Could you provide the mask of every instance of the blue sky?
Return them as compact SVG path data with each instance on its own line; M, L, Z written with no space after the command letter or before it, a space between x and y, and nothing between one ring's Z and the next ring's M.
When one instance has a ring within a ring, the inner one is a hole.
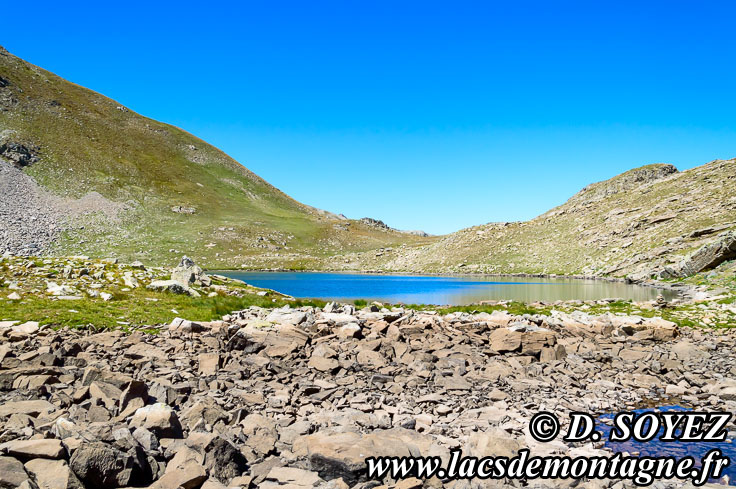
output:
M560 203L587 184L644 164L667 161L684 170L718 158L736 157L736 2L412 2L388 1L264 2L123 2L36 2L32 8L20 1L3 5L3 20L0 43L15 54L75 82L102 93L147 116L177 125L217 146L299 201L355 218L371 215L399 228L444 233L484 222L529 219Z

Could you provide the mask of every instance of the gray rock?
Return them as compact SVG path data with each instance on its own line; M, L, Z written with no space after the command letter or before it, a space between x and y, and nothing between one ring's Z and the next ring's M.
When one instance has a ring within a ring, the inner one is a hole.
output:
M147 287L147 289L157 291L169 292L177 294L185 294L195 298L201 295L195 290L175 280L157 280L151 282Z
M18 460L14 458L5 456L0 456L0 488L13 488L18 487L25 482L29 481L29 477L22 463Z
M151 469L141 448L124 452L104 443L94 442L83 444L75 451L70 460L70 467L77 477L88 487L114 487L137 486L149 484L152 478Z
M211 284L211 280L204 272L201 267L197 266L191 258L184 256L177 267L172 270L171 279L187 287L193 284L200 286L208 286Z
M171 438L182 438L182 427L176 414L170 406L162 403L155 404L143 407L137 410L130 422L131 428L145 428L160 437Z

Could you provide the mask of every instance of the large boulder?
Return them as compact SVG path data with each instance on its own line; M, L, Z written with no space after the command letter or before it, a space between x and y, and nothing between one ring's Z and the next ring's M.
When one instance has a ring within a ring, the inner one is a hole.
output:
M137 410L130 422L131 429L140 428L145 428L160 437L169 438L182 438L182 428L179 420L175 412L170 406L162 403L145 406Z
M69 465L77 477L88 487L115 487L138 486L149 484L152 478L152 474L143 450L139 447L123 452L109 445L100 442L84 443L72 455Z
M197 266L191 258L184 256L177 267L172 270L171 279L172 280L181 284L186 287L190 286L192 284L200 286L209 286L211 282L210 278L206 275L201 267Z
M538 356L545 347L550 347L556 345L556 338L554 332L534 325L518 323L505 328L498 328L492 332L489 339L491 349L499 353L514 352L518 351L525 354Z
M318 432L314 434L300 437L293 443L293 451L296 456L306 458L312 470L318 473L321 478L328 480L339 478L352 485L364 477L366 469L365 458L370 457L388 456L399 457L419 456L425 454L429 445L424 437L418 433L400 429L377 430L369 434L362 434L351 432L334 433Z
M147 289L156 291L169 292L177 294L185 294L195 298L200 297L200 294L195 290L175 280L157 280L151 282L147 287Z
M60 440L52 439L35 439L33 440L12 440L0 445L0 452L6 453L13 456L26 460L36 458L59 459L63 457L66 452Z
M243 454L234 446L229 442L220 437L214 437L205 447L205 453L204 466L208 470L210 475L225 484L235 477L240 476L248 470L248 464Z

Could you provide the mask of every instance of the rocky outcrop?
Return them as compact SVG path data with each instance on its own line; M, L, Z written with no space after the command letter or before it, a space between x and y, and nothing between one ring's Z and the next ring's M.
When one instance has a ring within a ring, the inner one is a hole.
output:
M201 267L197 266L191 258L184 256L178 265L171 271L171 280L155 280L146 286L150 290L168 292L178 294L185 294L194 297L200 297L200 293L190 286L195 285L199 287L209 287L212 283L210 278L206 275Z
M23 168L39 161L38 152L41 149L34 145L26 144L13 140L14 132L6 130L0 133L0 160L4 159L18 168Z
M375 219L373 218L365 217L360 219L360 222L369 226L381 229L387 230L392 229L382 221L380 220Z
M677 265L667 267L660 273L660 277L665 278L670 278L687 277L702 271L714 268L726 261L736 259L736 232L731 231L722 234L713 242L702 247Z
M628 171L609 180L589 185L584 188L575 196L570 200L595 200L623 192L629 192L642 185L660 180L678 172L677 168L673 165L669 164L652 164Z

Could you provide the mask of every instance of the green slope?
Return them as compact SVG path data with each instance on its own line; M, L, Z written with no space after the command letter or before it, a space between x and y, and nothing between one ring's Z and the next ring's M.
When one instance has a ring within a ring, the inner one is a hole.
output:
M321 267L325 257L403 244L427 243L425 239L402 233L377 229L354 221L347 221L298 203L251 172L219 150L178 128L146 118L97 93L74 84L18 58L0 48L0 75L5 81L0 89L0 130L12 130L14 140L37 148L39 161L23 169L41 185L55 194L77 200L95 191L110 201L125 204L126 208L113 219L102 218L99 212L76 217L52 250L57 254L117 255L125 259L139 259L155 263L170 263L179 253L188 253L212 267ZM197 209L192 215L172 212L174 205Z
M374 268L399 271L576 274L647 278L715 239L719 233L736 228L736 159L715 161L680 173L670 165L651 165L629 171L603 182L590 185L571 198L564 204L526 222L494 223L468 228L444 237L437 242L421 248L384 254ZM360 262L367 254L358 254L354 261Z

